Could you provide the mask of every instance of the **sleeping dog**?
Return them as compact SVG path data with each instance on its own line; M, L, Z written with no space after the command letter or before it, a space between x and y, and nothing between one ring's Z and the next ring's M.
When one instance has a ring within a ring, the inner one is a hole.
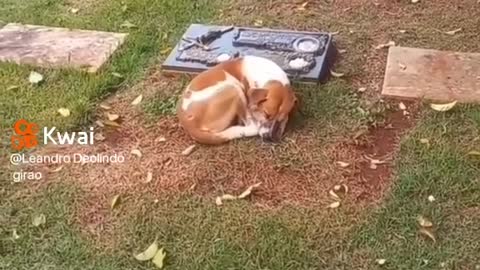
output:
M261 136L264 140L276 141L280 140L283 134L290 115L296 104L297 100L286 73L274 62L265 58L254 56L245 56L224 61L197 75L189 84L184 91L177 105L177 116L182 127L195 141L204 144L220 144L243 137Z

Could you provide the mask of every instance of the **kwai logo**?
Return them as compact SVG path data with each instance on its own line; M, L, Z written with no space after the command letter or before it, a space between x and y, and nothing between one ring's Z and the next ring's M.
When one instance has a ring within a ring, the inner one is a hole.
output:
M64 132L63 134L57 131L56 127L49 128L44 126L43 131L43 143L47 144L50 142L56 145L72 145L76 143L83 145L94 145L94 136L93 127L90 127L89 132ZM11 136L11 147L16 150L21 150L25 148L35 148L38 144L38 138L39 126L35 123L29 122L24 119L20 119L13 126L15 134Z

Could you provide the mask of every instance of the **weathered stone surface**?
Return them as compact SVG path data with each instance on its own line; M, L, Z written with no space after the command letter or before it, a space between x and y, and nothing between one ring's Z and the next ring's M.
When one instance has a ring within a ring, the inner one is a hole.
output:
M0 29L0 61L17 63L52 68L74 68L83 69L89 72L96 72L108 59L112 54L124 41L128 34L82 30L75 30L63 28L58 28L42 26L17 24L11 23Z
M382 95L387 96L401 98L423 98L430 101L447 102L455 100L464 103L480 103L480 53L464 53L426 49L399 47L390 47L389 52Z

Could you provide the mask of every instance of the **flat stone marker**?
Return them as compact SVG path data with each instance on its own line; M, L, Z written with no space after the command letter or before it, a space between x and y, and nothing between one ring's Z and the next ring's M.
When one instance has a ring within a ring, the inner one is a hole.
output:
M125 38L129 34L81 30L76 30L61 28L32 25L26 25L11 23L0 29L0 61L7 62L14 62L18 64L28 64L36 66L51 68L72 68L83 69L89 72L96 72L108 59L117 48L123 43Z
M406 99L419 99L423 98L427 100L441 102L450 102L456 100L462 103L480 103L480 53L464 53L426 49L399 47L390 47L388 57L383 88L382 95L387 96Z

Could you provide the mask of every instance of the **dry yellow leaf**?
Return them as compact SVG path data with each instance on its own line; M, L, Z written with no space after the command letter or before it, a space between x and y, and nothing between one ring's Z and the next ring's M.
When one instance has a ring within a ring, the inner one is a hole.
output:
M445 32L445 34L450 35L454 35L459 32L462 31L462 28L459 28L457 29Z
M165 256L166 258L166 253L162 247L155 255L152 261L159 269L163 268L164 262Z
M115 195L112 200L111 203L111 209L113 209L119 202L120 195Z
M115 121L119 119L119 115L117 114L115 114L107 113L107 117L109 121Z
M419 230L420 234L425 236L429 238L434 242L436 242L436 239L433 233L430 231L424 228L423 228Z
M430 107L435 110L438 111L443 112L447 111L451 109L456 105L458 101L452 101L454 102L443 104L431 104Z
M100 104L100 108L104 109L105 110L110 110L111 108L111 106L104 104Z
M340 202L338 201L336 202L334 202L328 205L327 208L329 208L334 209L339 207L340 206Z
M120 127L120 126L121 125L116 122L108 120L106 120L105 119L104 124L109 126Z
M399 108L402 110L407 110L407 109L406 105L402 102L399 103Z
M336 162L340 167L345 168L349 166L350 166L350 164L346 162L338 161Z
M185 156L187 156L191 154L194 150L196 146L197 145L192 145L188 147L184 150L183 150L181 154Z
M330 190L329 193L332 197L336 199L340 199L340 197L332 190Z
M104 141L105 139L104 135L101 133L97 133L94 135L94 139L98 141Z
M135 106L139 104L140 104L141 100L142 102L143 96L141 94L133 100L131 104L131 105Z
M133 149L132 151L131 149L131 154L134 155L135 155L140 158L142 157L142 155L141 151L137 149Z
M135 259L139 260L140 261L146 261L152 259L157 253L158 249L158 245L156 239L147 249L142 252L138 254L134 255Z
M339 78L344 76L344 73L338 73L331 70L330 72L333 77Z
M480 156L480 151L471 151L467 153L467 155L472 156Z
M397 44L393 41L389 41L389 42L384 44L380 44L374 48L378 50L379 49L391 47L395 46Z
M70 110L66 108L62 108L58 109L58 112L61 116L66 117L70 116Z
M433 226L433 223L429 220L425 218L422 216L418 216L417 219L418 222L421 227L428 228Z
M261 182L259 183L257 183L248 187L245 191L238 196L239 200L240 199L244 198L250 195L253 189L258 187L259 185L260 187Z
M152 172L148 172L147 175L147 177L145 181L147 183L151 182L153 178L153 173Z

